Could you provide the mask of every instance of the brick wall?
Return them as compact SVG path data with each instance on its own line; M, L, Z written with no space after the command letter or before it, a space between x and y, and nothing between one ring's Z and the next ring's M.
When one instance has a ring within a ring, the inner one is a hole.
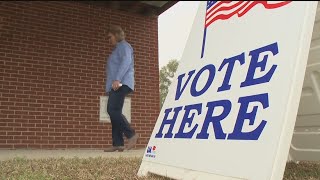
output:
M159 92L157 18L150 18L132 14L128 14L121 11L114 11L106 7L92 6L78 2L40 2L9 1L0 3L0 148L12 149L25 148L61 149L68 148L89 148L100 149L111 145L111 123L99 123L99 96L104 95L105 75L104 69L106 56L111 52L111 46L108 41L106 29L110 23L121 25L126 32L127 40L135 50L135 63L136 91L132 96L132 124L136 131L142 135L138 147L144 147L148 141L159 113Z

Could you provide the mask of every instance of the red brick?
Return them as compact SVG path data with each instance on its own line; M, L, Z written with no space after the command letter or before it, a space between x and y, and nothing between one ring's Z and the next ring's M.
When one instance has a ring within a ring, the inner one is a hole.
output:
M0 143L0 149L13 149L14 146L12 144L8 144Z
M54 149L54 145L41 143L41 149Z

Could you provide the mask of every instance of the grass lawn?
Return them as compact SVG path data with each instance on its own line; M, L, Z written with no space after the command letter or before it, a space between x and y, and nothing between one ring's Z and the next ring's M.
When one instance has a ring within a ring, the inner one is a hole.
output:
M55 159L53 158L37 160L30 160L22 158L17 158L6 161L0 161L0 179L39 180L48 180L52 179L59 180L74 180L78 179L87 180L95 179L112 180L169 180L169 178L161 177L154 175L150 175L146 177L140 178L136 175L142 159L140 158L126 158L89 158L85 159L79 158L69 158L67 159L63 158ZM320 163L300 162L299 164L293 163L287 163L284 178L284 180L320 180Z

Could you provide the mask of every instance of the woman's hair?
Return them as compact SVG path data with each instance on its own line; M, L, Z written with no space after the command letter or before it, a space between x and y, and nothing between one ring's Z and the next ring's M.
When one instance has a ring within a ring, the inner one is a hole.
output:
M117 25L110 25L109 28L108 33L109 33L113 34L116 38L116 39L118 42L125 39L125 34L121 27Z

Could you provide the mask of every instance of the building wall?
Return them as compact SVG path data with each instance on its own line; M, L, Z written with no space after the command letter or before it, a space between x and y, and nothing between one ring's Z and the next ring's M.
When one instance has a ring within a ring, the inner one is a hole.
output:
M159 112L159 92L157 18L145 17L120 11L115 11L105 7L89 5L78 2L40 2L9 1L0 3L0 148L10 149L27 148L55 149L74 148L90 148L97 149L104 148L112 144L111 133L111 123L99 123L99 108L100 96L105 95L105 67L106 59L112 48L108 41L106 31L109 24L117 24L122 26L126 33L128 42L132 44L135 51L135 65L136 91L131 95L132 99L131 120L132 125L141 136L138 147L144 147L148 142Z

